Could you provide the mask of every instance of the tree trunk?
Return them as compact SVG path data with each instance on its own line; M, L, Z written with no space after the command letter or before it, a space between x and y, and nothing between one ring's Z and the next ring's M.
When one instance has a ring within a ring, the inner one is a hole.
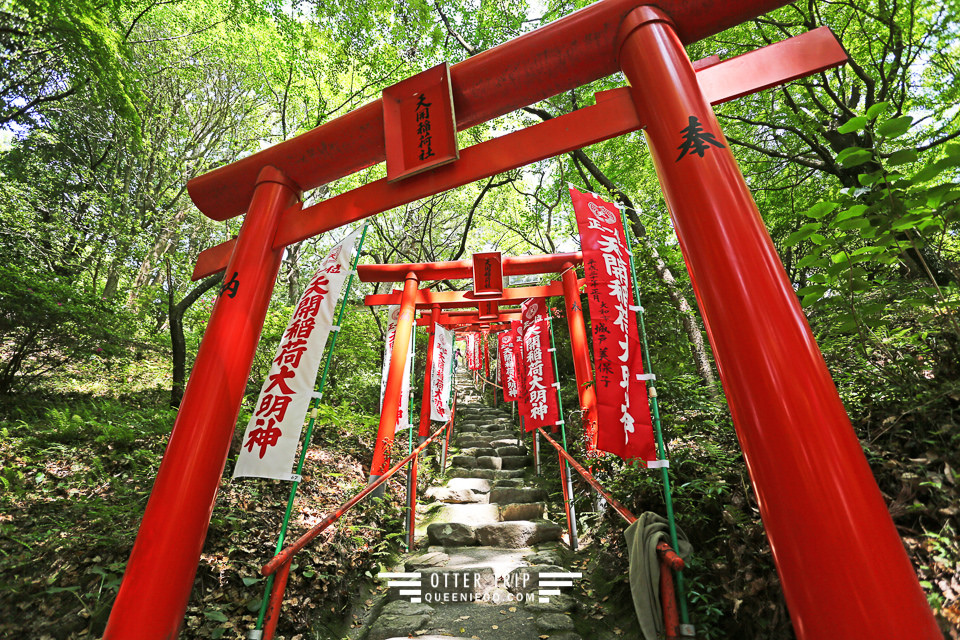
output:
M179 407L183 396L186 379L186 344L183 326L183 318L187 310L207 291L221 282L223 278L223 273L216 274L205 279L192 290L178 303L174 303L174 291L169 261L167 267L169 298L169 324L171 337L173 376L170 401L171 406Z
M147 255L142 261L128 294L126 305L126 309L132 309L143 287L148 285L151 280L151 276L160 261L170 249L175 241L182 222L186 216L186 209L174 215L155 241Z
M718 399L716 382L707 349L696 313L680 290L680 287L668 266L651 243L647 241L648 236L637 234L643 230L635 213L630 218L635 237L641 241L650 252L653 259L656 272L666 286L668 296L680 313L683 327L689 341L692 356L698 373L703 380L713 398Z

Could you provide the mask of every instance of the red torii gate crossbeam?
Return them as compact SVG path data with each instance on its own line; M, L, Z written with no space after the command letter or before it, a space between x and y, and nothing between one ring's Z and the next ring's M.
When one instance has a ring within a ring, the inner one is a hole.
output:
M298 202L300 193L385 160L383 105L379 100L304 134L191 181L187 186L200 211L219 221L247 212L236 241L213 249L198 260L196 275L225 269L227 282L214 307L104 635L107 640L174 638L183 619L255 351L285 245L407 202L643 126L713 349L798 638L877 637L939 639L941 635L791 285L710 105L723 93L729 99L843 63L845 55L836 41L818 30L696 72L682 46L786 4L786 0L655 0L656 7L631 0L604 0L449 68L458 131L622 70L631 86L599 96L597 105L461 151L460 160L397 182L378 181L305 209ZM703 130L718 142L703 153L677 158L682 133ZM712 69L728 92L716 92L703 76Z

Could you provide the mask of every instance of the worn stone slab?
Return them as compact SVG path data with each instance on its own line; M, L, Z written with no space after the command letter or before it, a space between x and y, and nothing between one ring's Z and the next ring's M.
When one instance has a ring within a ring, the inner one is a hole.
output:
M498 455L495 449L487 447L471 447L461 449L460 453L461 455L478 457L483 456L493 456Z
M541 488L515 487L506 487L496 486L490 492L488 501L492 503L507 504L531 502L539 502L546 499L546 494Z
M460 438L457 442L462 451L462 449L477 447L490 447L491 443L491 439L487 437L470 435Z
M545 512L545 504L542 502L531 502L527 503L505 504L495 505L499 507L499 517L502 521L525 520L530 520L543 519Z
M490 481L485 479L465 478L452 478L446 483L446 487L453 490L469 490L477 494L487 494L491 489L491 485ZM498 480L497 483L505 481Z
M477 469L451 468L448 472L449 477L454 478L480 478L488 480L493 480L517 478L521 478L525 475L525 470L509 470Z
M502 461L500 457L496 456L481 456L476 458L476 467L481 468L499 470L502 468Z
M509 470L512 469L523 469L529 466L532 466L533 462L532 457L521 455L515 456L500 456L501 464L501 469Z
M447 547L450 546L467 546L477 544L476 530L472 526L460 523L434 523L427 526L427 532L428 538L431 543Z
M487 445L496 448L503 446L518 446L522 443L515 437L505 437L501 438L493 439Z
M539 630L543 632L568 631L573 631L575 627L572 619L567 613L544 613L536 617L536 625Z
M501 479L494 481L493 488L514 488L523 486L524 482L522 479L519 478L515 479Z
M447 472L451 478L477 478L489 480L495 480L497 472L490 469L474 469L452 468Z
M427 623L434 611L433 607L422 603L414 604L404 600L396 600L386 605L380 615L370 628L367 640L385 640L395 637L406 637Z
M527 448L524 446L518 446L510 445L508 446L501 446L496 448L495 451L496 455L502 456L523 456L527 455Z
M455 467L470 469L476 468L478 465L478 460L473 456L459 455L453 457L451 460L451 465Z
M405 561L404 566L406 572L413 572L428 568L441 567L445 566L449 561L449 554L439 551L428 552L413 557Z
M512 548L528 547L543 541L560 539L562 532L560 525L547 521L507 521L479 526L475 530L477 541L484 546Z
M479 525L500 521L500 510L498 505L490 504L452 504L438 503L437 508L430 511L429 518L438 523L454 523L465 524L475 527Z
M559 553L554 550L546 550L544 551L540 551L524 556L525 560L531 565L559 565L563 564Z
M483 494L479 494L469 489L454 489L447 487L431 487L426 490L425 495L426 499L447 503L457 504L486 502L486 498Z

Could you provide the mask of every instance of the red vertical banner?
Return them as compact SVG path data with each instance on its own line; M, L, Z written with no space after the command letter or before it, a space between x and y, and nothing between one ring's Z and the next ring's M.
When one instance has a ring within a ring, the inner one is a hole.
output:
M524 391L525 401L521 406L524 411L525 427L528 432L539 428L549 428L554 432L558 431L559 409L552 358L548 310L545 298L529 298L521 306L522 323L524 374Z
M513 329L499 333L498 340L498 363L500 374L500 379L503 384L503 394L505 403L517 400L520 394L520 377L515 346L515 339L516 333Z
M641 344L634 316L633 295L629 264L630 256L620 216L616 207L592 194L584 194L571 187L570 191L581 239L590 311L598 409L597 448L617 455L624 459L656 460L656 449L643 369Z

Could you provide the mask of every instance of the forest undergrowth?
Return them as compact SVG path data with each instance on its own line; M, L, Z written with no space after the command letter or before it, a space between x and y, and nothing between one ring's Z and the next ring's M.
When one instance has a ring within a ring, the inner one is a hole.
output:
M0 636L64 640L101 637L176 413L167 404L168 392L148 389L122 395L73 393L46 396L41 393L4 398L0 410L0 608ZM256 621L265 583L258 568L273 556L290 484L250 478L232 483L229 478L240 443L235 439L217 500L182 631L181 638L243 638ZM284 638L337 638L352 624L351 605L379 566L397 553L401 537L402 479L391 481L385 500L358 506L298 556L290 574L279 631ZM377 424L373 418L345 408L322 407L290 525L289 542L363 488Z

